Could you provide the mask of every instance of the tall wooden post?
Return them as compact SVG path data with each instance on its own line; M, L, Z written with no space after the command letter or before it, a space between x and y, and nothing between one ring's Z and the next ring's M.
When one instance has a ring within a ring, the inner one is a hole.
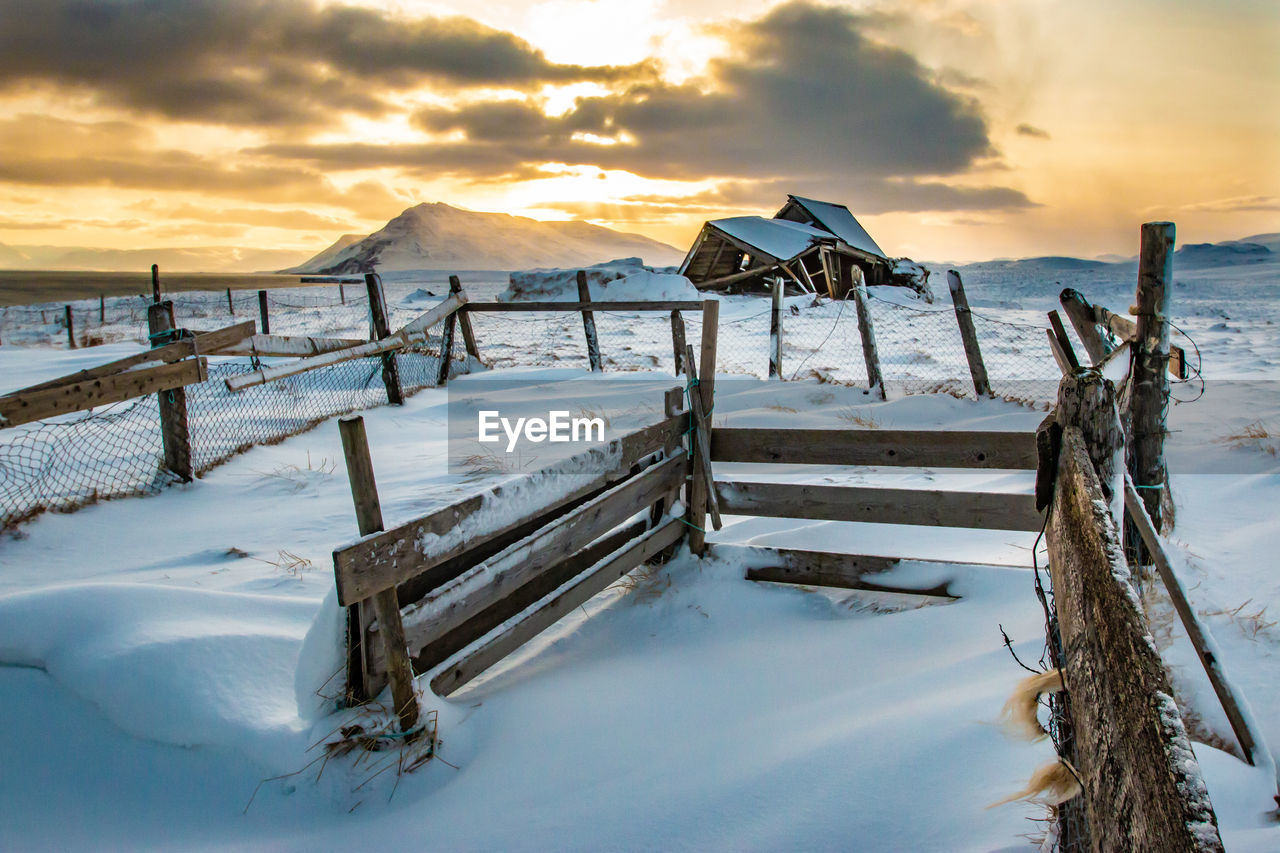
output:
M878 355L878 351L863 270L854 264L851 269L851 291L854 296L857 311L859 328L869 387L883 400L887 399L887 395Z
M456 313L457 321L462 333L465 349L468 356L480 362L480 356L470 316L465 307ZM457 294L462 294L462 286L458 275L449 276L450 293Z
M185 388L176 388L157 393L164 454L164 467L185 482L190 482L194 475L187 411ZM152 349L170 343L170 335L163 334L176 328L173 301L162 301L148 306L148 324Z
M419 709L396 588L392 586L374 595L373 601L396 713L399 720L401 732L411 733L405 740L414 740L419 717ZM360 535L365 536L384 530L384 525L363 418L359 416L347 416L340 419L339 426Z
M260 319L260 332L264 335L270 334L270 329L267 290L259 290L258 295Z
M100 325L105 323L105 295L100 292L100 319Z
M685 326L680 310L672 310L670 317L671 321L674 363L674 372L677 377L681 376L684 372L682 364L685 358L685 351L686 341Z
M1136 336L1132 346L1130 413L1129 471L1156 530L1161 528L1161 489L1166 484L1167 472L1163 452L1169 391L1167 372L1170 349L1170 328L1167 321L1172 291L1172 268L1176 226L1169 222L1152 222L1142 225L1136 304L1137 311Z
M783 280L779 277L774 280L772 291L772 303L768 376L782 379L783 330Z
M583 321L591 372L599 372L603 370L598 338L593 312L584 308L581 313ZM580 302L587 303L591 302L586 273L580 269L577 273L577 286Z
M72 309L71 305L64 305L64 321L67 334L69 349L76 349L76 344L74 332L74 321Z
M715 300L704 300L701 339L700 363L697 370L698 384L689 391L690 395L699 393L701 405L706 421L707 431L711 429L714 406L714 391L718 329L718 312L719 302ZM700 454L693 453L693 468L689 496L688 516L690 549L696 556L702 556L705 551L705 532L706 514L709 497Z
M158 304L161 300L161 289L159 277L159 270L157 264L151 265L151 276L153 295L153 302Z
M341 304L346 305L345 297L345 293L344 284L342 281L339 281L339 288L340 300Z
M371 340L381 340L389 336L390 332L382 283L379 275L375 273L366 273L365 280L369 302L372 331ZM394 352L381 354L382 375L389 402L393 404L403 404L404 400L401 388L396 356Z
M954 270L949 270L947 276L955 313L977 397L981 398L992 394L986 370L983 361L971 312L959 273Z
M436 381L436 386L442 386L446 384L449 378L451 367L456 325L459 311L455 311L447 316L444 320L442 326L440 350L440 359Z
M230 316L234 317L235 315L234 304L232 296L231 289L227 287L226 292L226 296L229 314Z

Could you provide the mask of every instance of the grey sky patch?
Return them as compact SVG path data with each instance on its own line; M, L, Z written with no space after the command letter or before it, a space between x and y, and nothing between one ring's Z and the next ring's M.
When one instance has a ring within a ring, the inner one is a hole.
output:
M1033 138L1046 140L1051 138L1051 134L1047 131L1038 127L1029 124L1023 123L1016 127L1017 134Z

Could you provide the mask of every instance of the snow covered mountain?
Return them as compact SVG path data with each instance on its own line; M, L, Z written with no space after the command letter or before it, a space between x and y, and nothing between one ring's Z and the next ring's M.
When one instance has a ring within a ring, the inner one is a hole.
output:
M538 267L568 267L588 265L620 257L639 256L652 265L678 264L684 253L671 246L640 235L625 233L579 221L546 222L504 214L467 211L442 203L423 203L406 210L375 233L344 245L350 234L306 262L284 272L329 274L403 270L511 270Z

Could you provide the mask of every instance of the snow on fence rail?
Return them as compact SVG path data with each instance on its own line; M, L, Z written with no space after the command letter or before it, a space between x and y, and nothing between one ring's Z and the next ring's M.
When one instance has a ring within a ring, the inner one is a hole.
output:
M185 327L222 319L239 326L250 320L270 329L222 352L250 358L216 358L207 365L208 381L186 385L190 460L179 468L180 477L197 476L253 445L281 440L335 415L395 401L396 383L387 384L387 369L401 372L400 385L408 394L448 379L440 353L448 349L453 372L479 357L491 367L562 366L589 368L593 362L582 314L591 313L598 364L605 371L676 369L668 311L678 311L691 337L701 335L701 303L647 303L644 307L614 302L551 304L473 303L455 315L464 346L453 345L454 322L392 359L361 358L230 394L226 385L243 386L260 367L258 357L318 354L368 340L375 310L367 289L347 283L318 294L283 291L172 294L173 312ZM873 386L869 378L879 376L892 393L975 393L960 326L951 308L930 308L869 294L869 298L782 309L781 303L727 303L717 325L719 372ZM6 529L46 509L65 511L106 498L152 493L175 478L165 466L167 445L150 399L135 397L77 417L0 430L0 529ZM1041 328L972 314L995 393L1044 406L1054 369ZM148 301L133 297L101 300L75 328L90 340L106 338L147 340ZM391 327L403 326L427 307L411 299L381 304ZM12 336L15 317L56 322L62 311L7 308L0 315L0 328ZM863 341L872 324L879 351L869 354Z

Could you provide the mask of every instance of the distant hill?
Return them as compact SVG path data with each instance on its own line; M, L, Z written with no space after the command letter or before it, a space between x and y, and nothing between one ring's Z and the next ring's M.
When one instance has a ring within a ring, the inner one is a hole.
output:
M584 266L623 257L638 256L651 265L660 266L680 263L685 252L641 235L625 233L579 221L541 221L504 214L467 211L442 203L424 203L407 209L377 232L344 244L354 235L348 235L307 261L283 272L333 274L405 270L520 270L538 267L565 267Z
M0 269L123 272L146 271L153 263L170 272L207 272L250 273L276 269L297 259L301 252L271 249L247 249L232 247L125 249L36 245L0 246Z

